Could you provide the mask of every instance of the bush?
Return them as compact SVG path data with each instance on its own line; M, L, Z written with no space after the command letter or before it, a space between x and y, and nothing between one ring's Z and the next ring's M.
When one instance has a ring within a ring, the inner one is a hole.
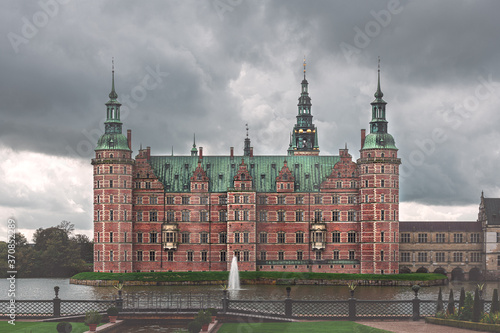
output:
M56 327L58 333L70 333L72 330L72 325L68 322L60 322Z
M201 323L202 325L211 323L211 314L207 311L200 310L198 313L198 314L195 319L195 321L197 321Z
M195 320L188 324L188 331L191 333L199 333L202 327L202 325L199 321Z
M84 321L84 322L86 325L93 324L100 324L102 320L102 318L101 314L96 311L92 310L87 312L86 313Z
M208 311L206 312L209 312L211 316L217 316L218 312L218 310L214 308L210 308L206 310Z
M116 307L112 306L107 309L107 312L108 316L118 316L119 311Z
M492 324L500 324L500 313L497 312L497 313L490 312L489 314L485 313L481 319L481 323Z
M460 320L469 321L472 319L473 309L474 300L471 292L466 292L464 298L463 306L459 309L459 313L456 319Z

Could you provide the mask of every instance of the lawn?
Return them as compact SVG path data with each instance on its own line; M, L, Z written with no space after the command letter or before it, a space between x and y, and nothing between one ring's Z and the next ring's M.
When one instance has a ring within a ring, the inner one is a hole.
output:
M29 322L15 321L15 325L11 325L6 321L0 321L0 332L2 333L6 332L13 333L52 333L57 332L56 325L57 327L58 322ZM86 331L90 328L83 323L71 322L72 328L71 333L81 333Z
M360 333L375 333L390 332L384 330L378 329L348 321L320 321L316 322L297 322L275 323L224 323L218 333L250 332L255 333L271 333L280 332L293 333L316 332L320 333L325 332L342 332L349 333L353 332Z

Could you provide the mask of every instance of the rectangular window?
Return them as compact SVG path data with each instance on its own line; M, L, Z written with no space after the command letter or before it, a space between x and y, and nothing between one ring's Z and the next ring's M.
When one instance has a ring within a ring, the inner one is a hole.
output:
M427 233L419 233L418 236L418 243L427 243Z
M301 251L297 251L297 260L303 260L303 252Z
M339 203L339 199L337 195L334 195L332 198L332 204L337 204Z
M138 233L137 236L137 241L138 243L142 243L143 241L143 235L142 233Z
M445 243L445 234L443 233L440 233L436 234L436 243Z
M193 251L187 251L187 261L193 261Z
M296 243L304 243L304 233L302 232L297 232L296 235Z
M248 221L249 219L249 211L246 210L242 212L243 214L242 220L244 221Z
M259 204L263 205L267 204L267 197L265 196L259 196Z
M208 220L208 212L206 211L200 211L200 222L207 222Z
M410 243L410 233L401 233L401 243Z
M170 243L174 242L175 236L176 235L172 232L164 232L164 240L162 241L169 243Z
M473 262L481 262L481 253L476 253L478 252L474 253L474 252L470 254L470 259L471 257L470 261Z
M184 205L188 205L189 203L189 197L187 196L183 196L182 199L182 204Z
M208 197L204 196L200 199L202 205L207 205L208 203ZM204 183L203 185L202 183L202 189L203 187Z
M348 221L356 221L356 212L354 211L349 211L348 214Z
M284 204L285 200L285 197L283 196L278 196L277 199L277 204L281 205Z
M243 251L243 261L247 261L248 263L249 259L250 255L249 256L249 251Z
M240 243L240 233L236 232L235 234L234 232L234 243Z
M157 213L156 211L152 211L149 213L150 219L150 221L157 221Z
M137 211L137 221L142 221L143 217L142 211Z
M278 216L278 222L284 222L285 220L285 212L283 211L279 211L277 212Z
M295 216L296 214L296 221L299 222L303 221L303 211L296 211Z
M283 251L279 251L278 254L278 260L282 260L280 261L284 260L284 253Z
M353 250L349 250L349 260L355 260L355 251Z
M303 196L297 196L296 199L296 203L297 205L302 204L303 204Z
M227 212L226 210L222 210L220 211L219 212L219 221L222 222L227 222Z
M174 203L174 197L172 196L167 196L166 199L166 204L169 205L173 205Z
M206 233L201 233L200 236L200 243L208 243L208 234Z
M356 197L354 196L348 196L348 202L349 204L353 204L356 203Z
M332 235L332 242L335 243L340 243L340 236L341 238L340 232L333 232Z
M268 239L267 238L267 233L263 232L259 234L259 242L262 243L267 243Z
M149 257L149 261L154 261L156 260L156 256L154 251L150 251Z
M224 205L227 204L227 197L225 196L219 196L219 203L220 205Z
M150 198L150 204L157 204L158 200L157 201L157 197L153 196L151 197Z
M110 232L109 235L109 242L112 243L113 241L113 232Z
M315 211L314 214L315 222L319 222L322 221L322 211Z
M223 232L219 234L219 243L224 244L228 243L227 242L227 234L224 232Z
M385 240L385 234L386 233L382 232L380 234L380 242L384 242Z
M478 233L473 233L470 235L471 239L471 243L479 243L480 241L480 234Z
M259 219L262 223L263 222L267 221L267 212L265 211L260 211L259 214Z
M463 262L463 253L461 252L454 252L453 255L453 261L456 262L461 262L459 263Z
M500 268L500 255L498 255L497 258L497 266L499 266Z
M167 222L173 222L175 219L175 215L174 211L167 211L166 214L166 218Z
M110 261L113 261L114 257L113 259L114 254L113 251L110 251Z
M150 235L150 243L157 243L157 233L155 232L151 232Z
M266 259L266 253L265 251L261 251L260 254L260 259L261 261L265 261Z
M243 242L245 243L249 243L249 234L248 232L244 232L243 235Z
M384 251L380 251L380 259L383 263L384 259Z
M185 222L189 222L190 218L190 212L186 210L184 211L182 211L181 218L182 216L182 221Z
M386 211L382 210L380 212L380 218L382 221L385 220L385 212Z
M320 196L315 196L314 199L314 203L317 204L322 204L322 197Z
M167 261L171 261L170 262L174 261L174 252L172 251L168 251L167 254Z
M190 234L188 233L182 233L181 236L181 243L186 243L184 244L190 243Z
M137 261L143 261L143 251L137 251Z
M226 262L227 260L227 252L225 251L221 251L220 254L220 261L222 262Z
M427 252L419 252L418 255L418 260L416 261L421 262L427 262Z
M201 261L207 261L207 251L201 251Z
M315 254L315 259L317 260L321 260L322 258L322 252L320 251L316 251Z
M462 243L463 241L463 234L454 234L454 243Z
M332 214L332 221L339 221L339 211L333 211Z
M339 252L338 250L334 250L333 253L333 260L339 260L340 256Z
M356 241L356 233L354 232L348 232L348 243L355 243Z
M408 252L403 252L400 254L400 258L401 262L410 262L411 260L410 253Z
M285 243L285 233L283 232L279 232L277 235L277 243Z
M438 262L445 262L445 253L443 252L437 252L435 255L435 261Z
M124 261L127 261L127 251L124 251Z

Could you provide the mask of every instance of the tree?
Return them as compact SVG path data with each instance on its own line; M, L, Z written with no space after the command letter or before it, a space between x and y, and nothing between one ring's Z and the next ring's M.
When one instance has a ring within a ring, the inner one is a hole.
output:
M472 321L475 322L479 322L479 319L480 321L483 310L481 300L479 295L479 291L476 287L475 293L473 307Z
M492 301L490 313L494 313L499 312L500 308L499 304L498 291L497 289L494 289L492 299Z
M80 256L85 262L89 263L93 263L93 243L88 237L88 236L80 234L76 234L71 240L74 244L79 250L80 254Z
M454 290L450 289L449 300L448 299L447 312L449 314L454 314L455 310L454 299L453 295L453 291Z
M464 287L462 287L460 292L459 303L458 312L459 310L459 316L464 306L465 300L465 291Z
M440 286L439 290L437 303L436 312L437 313L443 312L443 306L442 291Z

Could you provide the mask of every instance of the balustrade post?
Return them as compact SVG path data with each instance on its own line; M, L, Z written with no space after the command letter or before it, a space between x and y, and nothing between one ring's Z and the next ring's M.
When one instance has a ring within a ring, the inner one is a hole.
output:
M290 297L290 293L291 289L292 288L288 287L286 288L287 296L287 297L284 302L285 308L285 315L287 318L291 318L292 316L292 305L293 301Z
M420 286L419 285L415 285L411 287L413 288L412 289L415 293L415 297L412 301L413 314L412 317L413 321L416 321L420 319L420 301L418 298L418 292L420 288Z
M61 300L58 296L58 293L60 288L57 286L55 286L54 289L55 293L55 297L53 300L53 316L54 318L58 318L61 317L60 311L61 305Z
M227 290L223 290L222 308L222 312L225 314L227 312L228 308L228 303L229 301L227 295Z
M356 300L354 297L354 289L351 289L350 292L351 296L348 301L348 305L349 317L348 317L350 321L352 321L356 320Z

